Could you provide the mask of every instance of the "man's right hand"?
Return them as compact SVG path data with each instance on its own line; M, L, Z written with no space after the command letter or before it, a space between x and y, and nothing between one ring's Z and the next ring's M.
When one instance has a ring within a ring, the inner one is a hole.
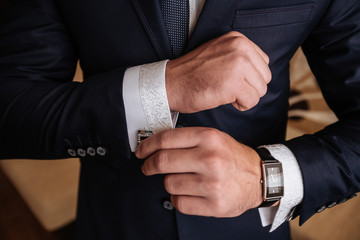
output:
M241 111L247 110L255 106L267 91L267 85L271 79L271 72L268 66L269 62L269 57L255 44L239 32L231 32L206 43L185 55L177 59L168 62L166 69L166 88L170 110L177 111L183 113L191 113L214 108L226 104L231 104L236 108Z

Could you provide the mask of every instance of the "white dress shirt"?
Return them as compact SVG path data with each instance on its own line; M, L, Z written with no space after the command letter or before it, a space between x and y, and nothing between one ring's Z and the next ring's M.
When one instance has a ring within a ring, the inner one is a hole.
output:
M133 67L126 70L123 82L123 96L130 147L132 151L135 151L137 144L137 130L151 130L155 133L167 129L175 127L178 114L170 111L166 93L165 82L165 72L167 60ZM293 153L285 146L280 144L270 145L265 146L275 158L282 162L284 178L284 196L277 207L259 208L260 217L263 227L272 224L270 232L274 230L284 222L293 208L299 204L303 198L303 184L302 177L299 165ZM195 26L206 0L189 0L190 15L189 28L189 37Z

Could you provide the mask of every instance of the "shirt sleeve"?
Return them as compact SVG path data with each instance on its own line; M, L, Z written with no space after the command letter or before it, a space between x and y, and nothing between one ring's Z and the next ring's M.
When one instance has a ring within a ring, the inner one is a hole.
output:
M142 65L130 68L126 70L123 81L123 96L126 118L129 142L131 150L134 152L137 146L137 130L150 130L156 133L166 129L169 129L174 127L176 123L178 114L177 112L171 112L168 103L165 84L165 71L168 60Z
M259 208L259 212L262 224L264 227L268 225L272 224L270 231L271 233L284 222L289 220L294 208L299 204L300 204L303 198L303 181L299 165L293 153L285 146L281 144L274 145L261 146L267 148L273 157L278 160L282 163L284 179L284 196L280 201L279 205L275 207Z

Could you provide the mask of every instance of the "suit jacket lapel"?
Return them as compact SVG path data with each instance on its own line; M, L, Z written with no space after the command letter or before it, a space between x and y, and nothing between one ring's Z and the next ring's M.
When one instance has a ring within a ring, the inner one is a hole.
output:
M193 49L199 45L222 34L223 34L222 26L230 16L230 12L235 8L237 4L240 0L206 0L206 1L195 28L185 50L187 52ZM229 32L231 29L229 27Z
M160 59L172 58L172 52L170 42L164 22L163 17L161 12L159 0L131 0L132 3L149 38L157 54Z

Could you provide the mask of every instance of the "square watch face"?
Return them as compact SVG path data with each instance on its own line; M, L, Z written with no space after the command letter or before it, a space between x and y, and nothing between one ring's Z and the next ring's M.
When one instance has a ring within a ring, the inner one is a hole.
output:
M268 164L264 164L265 178L266 187L265 191L266 195L266 198L271 198L276 197L283 196L284 191L283 182L283 177L282 168L281 164L277 163L272 163Z

